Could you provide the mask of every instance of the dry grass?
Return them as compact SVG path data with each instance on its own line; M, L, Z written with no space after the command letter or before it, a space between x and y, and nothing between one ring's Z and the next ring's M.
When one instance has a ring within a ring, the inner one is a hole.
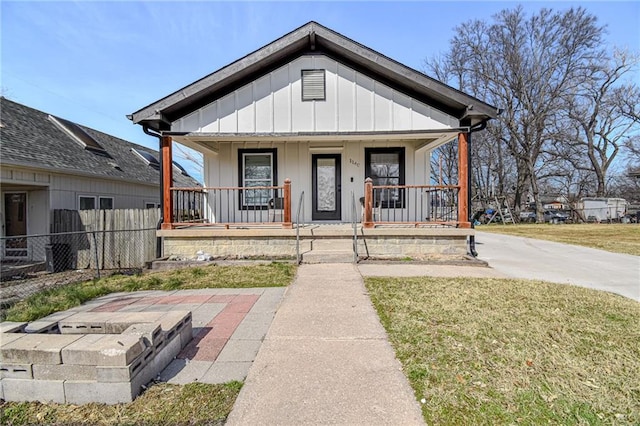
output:
M423 400L422 411L427 424L640 424L640 303L619 296L572 286L520 280L453 278L365 278L366 284L381 319L418 399Z
M479 226L477 230L546 240L589 247L616 253L622 253L640 256L640 225L630 224L563 224L559 225L543 224L521 224L517 225L495 225Z
M0 425L36 425L40 424L57 425L81 424L88 425L138 425L142 424L155 425L222 425L230 412L242 385L239 381L220 385L194 383L183 386L164 384L158 384L151 387L134 401L128 404L108 405L94 403L85 405L55 404L45 404L36 402L8 403L0 403Z
M56 312L72 308L97 297L116 292L127 292L143 290L166 290L212 288L242 288L287 286L292 282L296 269L294 264L273 262L269 264L261 264L245 266L211 266L190 268L132 276L116 275L100 279L53 288L33 295L9 308L3 314L4 320L21 322L35 320Z

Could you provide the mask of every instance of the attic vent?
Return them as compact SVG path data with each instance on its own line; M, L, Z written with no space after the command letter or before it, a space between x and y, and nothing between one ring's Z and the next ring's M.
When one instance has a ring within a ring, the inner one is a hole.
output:
M317 70L302 70L302 101L322 100L326 99L325 70L321 69Z
M133 152L140 158L148 165L156 169L160 169L160 164L156 157L150 153L146 151L134 148L131 149L132 153Z
M58 127L70 136L74 140L83 146L83 148L90 150L96 153L104 154L108 155L105 149L91 136L76 124L72 122L55 116L49 115L48 118Z

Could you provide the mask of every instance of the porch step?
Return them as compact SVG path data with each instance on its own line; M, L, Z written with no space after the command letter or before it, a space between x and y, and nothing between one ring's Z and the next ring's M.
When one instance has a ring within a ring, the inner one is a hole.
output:
M311 243L312 251L325 252L345 251L352 252L353 250L353 238L315 238Z
M353 263L353 244L351 238L323 238L321 239L314 239L311 243L311 251L307 252L302 255L302 263L310 264L327 263Z

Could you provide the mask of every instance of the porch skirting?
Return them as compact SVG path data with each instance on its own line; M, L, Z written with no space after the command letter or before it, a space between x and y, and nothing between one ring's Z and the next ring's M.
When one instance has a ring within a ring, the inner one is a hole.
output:
M294 259L296 255L296 235L295 230L281 229L230 229L226 230L210 229L180 229L176 230L160 230L157 235L163 238L163 256L175 256L186 259L196 258L199 250L216 258L255 259Z
M230 229L190 228L186 229L159 230L157 235L163 239L163 253L164 257L175 256L182 259L195 259L199 251L217 258L256 259L294 259L296 255L296 230L276 228ZM402 228L394 227L365 229L358 227L358 253L360 258L397 259L411 258L418 260L432 258L461 257L467 253L467 237L474 234L474 229L454 228ZM314 241L322 240L335 241L337 246L352 247L353 230L350 226L320 225L308 225L299 231L300 239L300 253L306 253L312 249Z

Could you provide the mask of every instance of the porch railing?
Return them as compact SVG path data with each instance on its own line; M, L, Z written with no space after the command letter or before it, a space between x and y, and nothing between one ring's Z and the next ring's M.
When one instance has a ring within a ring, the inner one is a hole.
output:
M234 225L278 225L291 228L291 183L288 178L283 186L225 187L207 187L185 188L172 187L170 190L172 195L172 215L170 223L172 227L191 226L197 225L208 226L221 225L227 227Z
M365 196L361 198L363 210L363 224L366 229L377 225L408 224L415 226L458 226L461 222L458 217L459 197L459 186L435 185L373 185L368 178L365 187Z
M192 226L218 226L233 227L254 225L292 227L291 181L287 178L283 186L226 187L171 188L171 207L168 217L165 208L164 227L169 228ZM360 199L361 215L352 209L352 220L360 220L365 228L370 228L380 225L446 226L466 227L469 219L460 216L461 206L460 187L455 185L373 185L371 179L366 179L364 189L365 194Z

